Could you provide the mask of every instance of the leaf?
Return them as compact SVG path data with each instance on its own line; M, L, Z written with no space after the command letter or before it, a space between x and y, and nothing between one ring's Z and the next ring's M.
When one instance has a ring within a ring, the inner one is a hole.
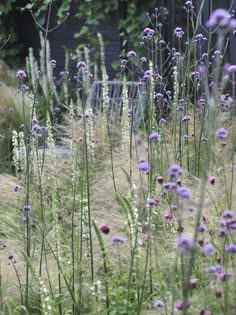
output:
M53 302L56 304L54 305L58 305L61 304L64 300L64 295L62 294L59 294L55 295Z

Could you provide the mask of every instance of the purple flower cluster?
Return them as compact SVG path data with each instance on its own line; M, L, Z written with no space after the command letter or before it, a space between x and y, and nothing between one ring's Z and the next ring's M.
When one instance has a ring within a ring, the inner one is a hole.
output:
M192 238L189 237L185 235L182 235L178 237L176 241L177 243L177 251L180 253L185 253L190 252L195 249L195 244Z
M236 27L236 21L227 10L220 8L215 10L211 13L211 14L208 21L207 20L206 26L209 28L217 26L223 27L227 27L234 30Z

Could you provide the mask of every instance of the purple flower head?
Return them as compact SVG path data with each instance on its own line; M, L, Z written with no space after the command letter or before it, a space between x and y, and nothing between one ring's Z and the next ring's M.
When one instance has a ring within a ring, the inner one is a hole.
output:
M143 78L144 81L149 80L151 78L152 72L150 70L146 70L144 73Z
M213 176L209 176L208 178L208 182L212 185L214 185L216 180L217 179Z
M32 122L34 124L38 124L38 121L36 117L33 117Z
M66 77L69 73L68 71L61 71L59 74L59 76L63 77L62 78Z
M229 24L231 17L231 16L227 10L219 8L219 9L214 10L210 16L209 20L207 21L206 25L208 28L213 27L218 25L219 26L225 27L226 26Z
M175 183L179 186L182 186L182 180L179 178L178 178Z
M28 204L27 204L23 206L23 210L28 211L32 210L32 206Z
M170 220L173 218L173 217L171 213L166 213L164 216L165 219Z
M205 226L201 224L200 224L198 228L198 232L203 233L207 231L207 230L206 226Z
M176 28L175 28L174 32L174 36L176 36L178 38L182 38L184 35L184 30L183 32L182 28L178 27Z
M188 115L184 116L181 120L181 122L186 122L191 120L191 116Z
M175 164L174 164L170 166L168 170L168 176L171 178L175 178L182 175L183 170L182 169L179 165Z
M61 110L59 106L56 106L54 109L55 114L56 113L59 113Z
M220 228L217 233L217 234L219 237L223 237L227 235L228 233L225 229L221 228Z
M35 123L32 127L32 131L36 131L36 132L41 130L42 128L40 125L36 124Z
M166 182L168 183L164 183L163 188L164 186L164 189L168 190L172 189L176 189L177 188L177 184L172 182Z
M159 199L155 198L147 198L146 203L146 205L155 206L153 205L157 206L159 203L160 202Z
M28 90L29 92L29 87L27 85L23 84L22 84L20 88L21 92L26 93Z
M124 238L121 236L113 236L112 239L112 245L121 244L122 244L126 241L125 238Z
M210 244L207 244L203 247L202 252L205 254L211 254L215 252L215 248Z
M20 70L18 70L16 74L16 77L21 78L26 78L27 76L25 72L26 71Z
M193 10L194 8L192 1L186 1L185 5L188 10Z
M217 130L215 134L217 134L215 135L221 139L223 139L227 137L228 133L228 132L225 128L221 128Z
M215 273L216 271L216 266L210 266L207 268L207 272L210 273Z
M189 287L192 289L196 288L198 280L199 279L193 278L192 277L189 281Z
M167 119L161 118L159 122L159 123L161 126L165 125L167 121L165 120Z
M228 228L234 230L236 230L236 220L235 219L231 219L226 222L228 223L226 223Z
M178 300L175 304L176 309L178 310L182 310L183 308L184 303L183 302L182 300Z
M22 223L23 221L23 223L27 222L27 217L26 216L22 216L20 219Z
M148 62L147 61L146 57L141 57L140 60L141 64L142 63Z
M155 141L160 141L161 137L159 133L155 132L154 132L149 135L149 139Z
M100 227L100 231L105 234L109 234L111 228L110 225L106 224L104 224Z
M184 235L177 237L177 249L179 253L183 253L190 252L195 248L194 240L189 237L185 235Z
M128 59L130 57L136 57L136 52L132 51L129 51L127 54Z
M139 162L137 167L138 167L139 170L144 172L145 173L149 173L151 169L150 165L144 160L140 160L140 162Z
M164 180L164 177L162 176L157 176L156 179L160 185L161 184L162 184Z
M144 31L144 36L149 36L150 37L154 36L155 32L154 30L149 28L145 28Z
M236 72L236 65L230 65L227 70L228 70L229 73Z
M234 212L230 210L226 210L222 212L221 215L224 219L225 218L229 219L233 218L234 214Z
M56 67L56 59L55 61L54 59L50 61L50 63L53 68Z
M230 253L236 253L236 245L234 244L230 244L226 246L226 251Z
M161 308L165 306L164 302L160 300L157 300L155 303L155 307L157 308Z
M190 137L186 134L184 134L183 139L185 142L188 142L189 138Z
M5 247L5 241L1 239L0 240L0 247Z
M191 190L186 187L178 187L177 190L177 194L182 198L186 199L190 199L192 195L192 194Z
M179 112L183 112L184 110L184 106L183 105L179 105L177 109Z
M13 188L13 192L17 192L23 189L23 187L19 185L15 185Z
M86 67L86 63L84 61L80 61L76 64L78 65L76 66L78 69Z

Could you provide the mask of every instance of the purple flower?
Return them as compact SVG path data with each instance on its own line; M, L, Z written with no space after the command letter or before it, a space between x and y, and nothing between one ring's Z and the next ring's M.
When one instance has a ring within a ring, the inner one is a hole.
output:
M113 236L112 239L112 245L121 244L123 244L125 242L125 238L124 238L121 236Z
M25 72L26 71L20 70L18 70L16 74L16 77L22 78L26 78L27 76Z
M214 266L210 266L207 268L207 272L210 273L215 273L216 271L216 267Z
M164 183L163 188L164 186L164 189L168 190L172 189L176 189L177 188L177 184L172 182L166 182L168 183Z
M157 300L155 303L155 307L157 308L161 308L165 306L164 302L160 300Z
M184 235L177 237L177 249L179 253L184 253L192 251L195 247L195 245L193 239L192 239L185 235Z
M156 33L155 32L154 30L149 28L145 28L144 31L144 35L148 36L152 36Z
M145 173L149 173L151 169L150 165L144 160L140 160L140 162L138 164L138 168L139 170L144 172Z
M183 138L185 142L188 142L189 136L186 134L184 134Z
M165 219L170 220L173 218L173 217L171 213L166 213L164 216Z
M210 244L207 244L203 247L202 252L206 254L211 254L215 252L215 248Z
M217 179L213 176L209 176L208 181L210 184L214 185L216 180Z
M100 227L100 231L105 234L109 234L111 228L110 225L106 224L104 224Z
M141 57L140 59L141 63L143 63L147 62L147 61L146 57Z
M157 176L156 179L160 185L161 184L162 184L164 180L164 177L162 176Z
M30 211L32 208L32 206L28 204L27 204L23 206L23 210L28 211Z
M227 218L230 219L234 216L234 212L229 210L226 210L222 212L221 215L223 218Z
M5 241L1 239L0 240L0 247L5 247L4 244L5 246Z
M186 8L189 10L193 10L194 8L192 1L187 1L185 4Z
M215 135L221 139L223 139L227 137L228 133L228 132L225 128L221 128L217 130L215 134L217 134Z
M36 117L33 117L32 122L34 124L38 124L38 121Z
M50 63L53 68L56 67L56 60L51 60Z
M22 216L21 219L21 220L23 223L27 222L27 217L26 216Z
M15 185L13 188L13 192L17 192L23 189L23 187L19 185Z
M155 132L154 132L150 134L149 137L150 140L159 141L160 141L161 137L159 133Z
M217 234L219 237L223 237L227 235L228 234L227 231L222 228L220 229L219 229Z
M232 72L230 73L235 72L236 72L236 65L230 65L228 68L228 72Z
M219 9L214 10L210 16L209 20L207 21L206 25L208 28L219 25L223 27L228 25L231 18L231 16L227 10L219 8Z
M236 245L234 244L230 244L226 246L226 251L230 253L236 253Z
M182 198L187 199L191 198L192 195L191 190L186 187L178 187L177 190L177 194Z
M149 206L158 205L160 201L158 200L160 199L154 198L147 198L146 203L146 205L151 205Z
M191 116L188 115L184 116L181 120L181 122L186 122L191 120Z
M161 118L159 122L160 125L165 125L167 121L165 120L167 119Z
M151 78L152 72L150 70L146 70L144 73L143 78L144 82L146 80L149 80Z
M130 57L136 57L136 53L133 51L129 51L127 54L128 59Z
M77 66L76 66L78 69L86 67L86 66L85 62L81 61L80 60L77 64Z
M23 84L22 83L20 90L22 91L20 92L27 93L25 92L29 91L29 87L27 85Z
M182 169L179 165L175 164L174 164L170 166L168 170L168 176L171 178L175 178L182 175L183 170Z
M67 71L62 71L59 73L59 77L60 76L63 78L69 74L69 72Z
M234 219L230 219L232 220L228 220L227 223L226 222L228 228L231 229L236 230L236 220Z
M198 232L202 233L207 231L207 229L204 225L200 224L198 228Z
M177 38L182 38L184 35L184 30L183 32L182 28L178 27L176 29L175 27L174 34Z

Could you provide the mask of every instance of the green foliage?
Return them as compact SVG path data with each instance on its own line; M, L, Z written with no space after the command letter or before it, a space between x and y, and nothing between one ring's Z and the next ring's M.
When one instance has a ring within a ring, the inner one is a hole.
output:
M80 5L78 14L77 15L80 19L84 19L85 23L79 32L75 34L75 38L81 38L85 35L89 43L94 47L98 47L97 32L97 27L104 23L108 23L114 19L118 19L118 25L117 25L121 40L121 56L125 55L128 49L133 48L138 52L140 49L140 42L142 31L149 23L146 13L155 6L155 0L150 0L145 2L138 0L133 1L105 0L100 2L98 1L93 1L85 0L85 2ZM117 63L113 65L117 68ZM108 39L104 38L105 42Z
M0 59L2 59L10 65L14 67L15 65L19 60L19 54L21 47L18 42L17 36L16 33L16 26L14 20L13 9L15 5L16 0L11 0L7 1L4 1L4 3L0 5Z

